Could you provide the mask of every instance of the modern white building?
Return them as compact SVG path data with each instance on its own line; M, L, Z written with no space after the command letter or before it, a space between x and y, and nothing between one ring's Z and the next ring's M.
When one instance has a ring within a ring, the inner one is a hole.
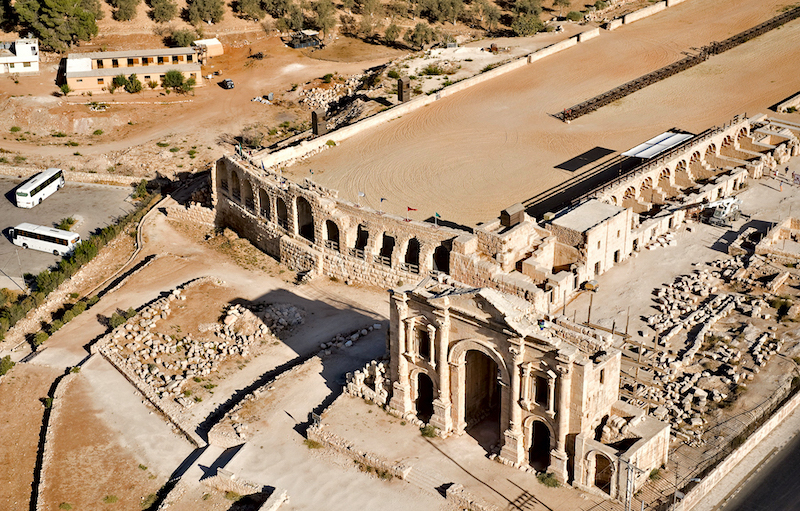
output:
M21 39L11 42L0 42L0 74L25 73L34 73L39 71L39 54L38 39L32 38Z

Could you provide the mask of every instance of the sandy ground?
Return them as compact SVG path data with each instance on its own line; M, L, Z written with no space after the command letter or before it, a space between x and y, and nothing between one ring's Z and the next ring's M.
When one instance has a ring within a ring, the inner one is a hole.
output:
M45 476L48 483L41 503L44 509L57 509L62 502L70 503L74 509L90 509L102 506L102 499L110 495L118 498L117 508L137 509L148 496L155 493L166 480L165 473L158 477L148 467L145 459L128 445L121 444L119 436L98 417L99 411L92 402L91 389L85 378L77 377L70 385L62 400L61 412L52 425L52 462L47 465ZM92 474L92 477L78 477L78 474Z
M446 439L429 439L422 436L416 427L387 414L377 406L367 404L364 400L343 395L322 417L327 430L344 438L360 449L377 454L389 460L400 461L412 466L412 479L433 494L439 485L454 483L462 484L466 490L485 502L501 509L524 509L617 510L623 508L618 504L568 487L548 488L538 482L534 474L523 472L488 459L483 443L487 436L480 423L467 434Z
M0 408L3 412L0 422L0 436L3 440L3 446L0 450L0 488L0 508L10 510L27 509L31 498L31 489L44 408L39 399L47 396L54 379L63 373L59 370L27 364L18 364L5 376L0 384Z
M800 37L800 21L792 23L587 116L566 125L551 116L558 111L681 58L681 51L726 38L774 16L785 2L733 0L723 10L713 0L692 0L574 47L559 54L444 99L383 126L344 141L339 147L315 155L289 171L301 178L313 167L316 182L340 190L342 198L354 200L360 190L366 194L365 204L376 208L381 197L387 198L390 212L404 213L407 205L418 209L411 217L422 220L438 212L446 219L470 225L496 217L503 207L529 198L573 176L553 167L598 145L622 152L674 126L698 133L739 113L756 113L796 92L799 84L790 62L800 51L792 42Z

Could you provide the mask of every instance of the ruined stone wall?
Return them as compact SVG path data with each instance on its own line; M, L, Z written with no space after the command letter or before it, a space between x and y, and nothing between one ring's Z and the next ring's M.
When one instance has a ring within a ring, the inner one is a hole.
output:
M398 282L413 282L449 263L450 256L446 243L465 232L422 222L410 221L338 199L338 194L307 180L300 184L283 180L274 172L255 168L227 157L218 161L216 171L213 175L213 201L217 214L217 225L231 227L258 247L293 268L324 274L346 281L360 282L386 287L396 286ZM357 245L360 230L369 233L364 247ZM395 243L391 252L383 246L387 237ZM438 260L433 256L440 251Z
M167 218L177 221L195 223L213 227L214 223L215 214L212 209L204 207L198 203L193 202L186 206L175 205L165 208L166 212Z

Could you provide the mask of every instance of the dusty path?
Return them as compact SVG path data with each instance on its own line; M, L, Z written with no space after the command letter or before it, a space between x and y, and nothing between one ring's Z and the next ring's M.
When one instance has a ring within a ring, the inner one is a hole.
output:
M796 21L667 80L659 83L567 125L554 118L550 114L681 58L681 52L725 38L773 17L784 3L777 0L760 1L732 0L723 8L713 0L692 0L594 39L425 107L379 128L358 135L295 166L290 173L305 178L309 168L315 168L314 181L341 191L341 197L353 201L361 190L367 197L361 201L376 208L381 197L389 199L381 208L402 215L408 206L419 209L410 216L422 220L438 212L446 219L470 225L496 217L503 207L529 198L574 175L554 167L598 145L621 152L673 126L699 132L738 113L756 113L798 91L800 82L791 66L785 65L800 56L800 47L793 43L800 38L800 22Z

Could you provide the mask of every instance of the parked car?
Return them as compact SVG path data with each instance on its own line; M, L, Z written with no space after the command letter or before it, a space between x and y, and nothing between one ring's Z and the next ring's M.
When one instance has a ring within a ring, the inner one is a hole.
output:
M235 86L234 81L230 79L224 79L222 83L223 88L228 89L233 89Z

